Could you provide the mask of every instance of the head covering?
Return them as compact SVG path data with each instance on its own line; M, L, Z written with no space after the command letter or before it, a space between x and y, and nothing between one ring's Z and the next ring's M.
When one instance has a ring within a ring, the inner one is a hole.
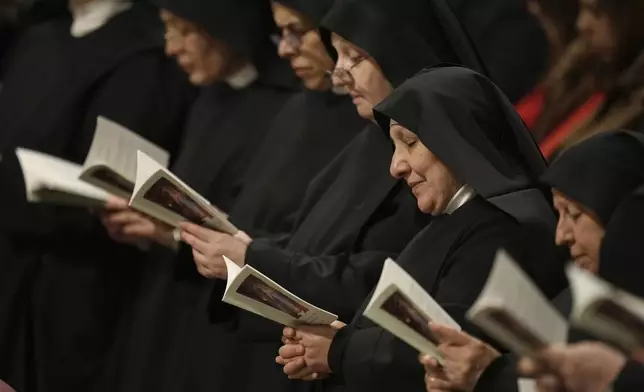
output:
M151 0L155 5L191 22L195 23L215 39L224 42L239 54L248 56L253 59L270 45L270 37L276 30L273 19L269 0Z
M618 287L640 297L644 297L644 284L642 284L642 276L644 276L644 262L641 257L644 252L644 242L641 235L644 231L644 186L641 186L615 210L606 228L606 233L602 242L600 253L600 259L599 276Z
M319 25L323 18L333 6L334 2L333 0L273 0L302 14L311 20L316 26Z
M375 117L382 129L388 133L390 120L394 120L418 135L424 145L453 171L456 176L485 198L489 198L537 187L539 177L546 168L545 160L512 105L498 88L487 78L474 71L459 66L441 66L425 70L403 84L374 109Z
M592 211L604 227L608 224L613 213L618 205L640 185L644 182L644 141L640 135L626 131L617 131L602 134L592 137L570 148L559 157L546 172L543 177L543 182L549 186L556 189L567 197L581 204L588 210Z
M480 66L467 60L475 55L459 58L458 52L474 53L473 47L467 42L458 42L468 47L454 49L439 21L433 1L423 0L338 0L322 21L321 27L337 34L367 52L378 64L392 85L397 86L423 68L442 61L463 64L476 68ZM453 26L453 30L461 31L461 35L453 33L458 36L465 36L459 26Z

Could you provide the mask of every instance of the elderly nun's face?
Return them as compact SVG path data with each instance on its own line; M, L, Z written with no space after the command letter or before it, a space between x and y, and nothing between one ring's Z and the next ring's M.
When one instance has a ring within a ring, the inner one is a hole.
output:
M166 30L166 55L176 58L180 66L189 76L191 83L198 86L203 86L211 84L224 78L230 68L232 56L226 45L218 43L196 25L163 9L160 14Z
M559 218L556 231L556 243L559 245L564 245L568 247L572 258L577 265L593 273L597 273L599 268L599 258L601 245L605 232L604 227L589 213L578 203L566 197L555 189L553 189L553 199L555 208L558 212Z
M346 89L352 98L355 105L360 116L369 120L373 120L373 108L393 92L393 88L376 62L358 47L352 44L333 33L332 38L333 45L338 53L338 58L332 79L334 86Z
M282 35L279 44L278 52L279 56L289 60L292 68L308 89L313 90L328 90L331 86L331 82L326 73L334 67L333 61L326 49L319 33L312 22L296 11L277 2L272 3L275 24L281 29Z
M390 135L396 147L392 158L390 170L393 177L405 180L417 199L419 209L426 214L439 215L444 211L450 201L462 185L451 172L419 139L417 135L392 121L390 129Z

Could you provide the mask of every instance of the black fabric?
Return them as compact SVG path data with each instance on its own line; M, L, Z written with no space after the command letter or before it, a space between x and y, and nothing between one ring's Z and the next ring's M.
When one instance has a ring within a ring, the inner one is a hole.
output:
M431 224L414 238L397 259L398 264L414 277L422 286L467 332L485 339L481 332L465 320L465 314L478 296L486 281L498 248L505 248L521 263L523 268L547 291L561 290L556 283L550 281L540 272L541 266L522 262L531 251L530 239L516 220L481 197L476 197L451 214L434 218ZM419 392L424 390L423 369L417 360L417 351L361 315L368 303L368 298L350 325L349 337L339 341L333 341L331 347L330 364L333 374L330 381L323 383L325 391L388 391L396 389ZM344 384L332 383L336 374L343 378Z
M246 185L230 213L232 222L254 238L266 237L291 233L309 182L360 132L367 122L357 115L355 108L347 96L338 96L329 91L321 92L306 90L291 98L284 106L272 123L262 146L254 156L245 181Z
M644 187L640 187L614 211L606 228L606 233L602 241L600 252L600 262L599 275L616 286L639 297L644 297L644 287L641 280L642 272L644 265L641 258L644 253L644 241L642 241L642 233L644 233Z
M264 49L270 41L270 35L276 31L272 16L269 0L150 0L153 4L195 24L206 31L214 39L223 41L228 45L238 54L245 55L255 62L264 54Z
M532 91L547 71L548 61L548 45L546 37L536 18L529 13L524 0L488 0L484 2L473 0L443 0L448 3L469 37L486 68L487 74L509 98L511 102L515 103Z
M143 287L138 298L131 327L125 327L111 361L113 365L101 390L138 391L174 391L181 390L200 391L225 390L220 384L228 381L224 360L233 348L234 337L222 327L209 325L203 293L209 286L208 281L197 273L189 246L182 246L177 254L163 250L152 251L147 260ZM180 151L170 169L213 204L225 211L231 211L245 186L245 177L254 158L269 136L267 127L299 87L291 83L294 79L290 76L278 82L274 77L289 65L272 53L260 61L259 78L249 86L236 90L223 83L204 88L189 117Z
M323 18L331 8L333 6L334 0L318 0L314 1L302 0L279 0L277 2L299 12L307 17L317 25L320 23Z
M633 392L642 390L644 386L644 365L634 360L629 360L626 364L622 371L613 384L612 390L616 392Z
M522 121L508 100L492 82L476 72L460 67L447 66L428 69L409 80L375 108L376 117L382 129L388 133L390 119L394 120L418 135L421 141L463 181L474 188L478 193L488 198L538 186L538 178L545 171L546 163ZM455 155L455 151L463 152Z
M639 134L622 131L615 131L602 134L592 137L566 150L550 167L543 175L542 181L571 199L579 203L587 210L592 212L602 226L606 227L614 211L620 203L644 182L644 138Z
M134 248L117 245L108 238L97 217L85 210L26 204L22 176L13 148L20 146L41 150L75 162L83 162L92 139L97 115L103 115L120 123L174 153L186 112L194 97L194 91L174 62L167 59L163 53L162 26L158 20L157 9L136 3L132 8L114 17L105 26L82 38L75 39L69 34L70 20L55 20L32 27L22 36L11 52L0 97L0 146L3 151L0 173L4 187L2 198L2 234L10 243L9 255L0 261L0 285L10 294L0 304L1 374L20 391L91 390L111 344L114 332L138 284L140 252Z

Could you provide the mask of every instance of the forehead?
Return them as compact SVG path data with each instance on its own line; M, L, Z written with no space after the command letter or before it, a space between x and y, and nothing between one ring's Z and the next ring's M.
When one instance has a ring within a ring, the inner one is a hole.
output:
M283 27L288 25L295 24L304 23L304 16L295 10L282 4L278 2L274 1L272 4L273 13L276 24L280 27Z
M577 209L581 209L581 205L576 202L565 195L555 188L552 189L553 197L553 201L556 207L562 208L566 207L568 208L572 207Z

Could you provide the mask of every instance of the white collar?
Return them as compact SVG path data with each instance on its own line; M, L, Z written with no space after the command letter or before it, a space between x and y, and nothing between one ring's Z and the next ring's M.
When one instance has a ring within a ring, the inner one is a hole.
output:
M226 81L233 89L238 90L248 87L251 84L257 79L259 75L257 69L250 62L243 67L231 75L226 78Z
M444 214L451 215L457 210L477 195L476 191L468 185L463 185L456 193L452 198L444 210Z
M72 36L78 38L83 37L101 28L113 17L129 9L132 5L128 0L93 0L84 4L73 6L71 2L69 7L73 17L73 22L71 28L71 32Z

